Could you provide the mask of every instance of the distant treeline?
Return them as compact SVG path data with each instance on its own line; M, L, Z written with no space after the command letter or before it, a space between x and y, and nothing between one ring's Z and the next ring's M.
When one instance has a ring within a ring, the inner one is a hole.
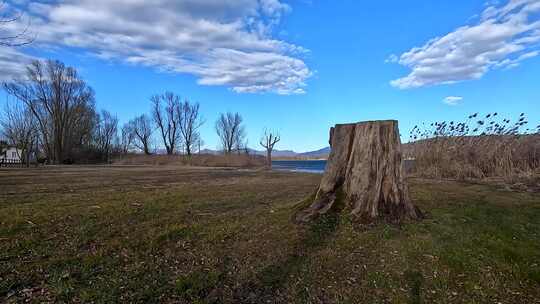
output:
M1 85L7 94L15 98L16 102L8 102L0 115L1 149L8 145L15 146L22 152L21 160L28 165L32 160L53 164L110 162L112 158L121 157L130 153L143 153L147 155L155 153L157 146L164 147L167 154L185 154L189 156L200 151L204 143L198 130L206 121L200 116L200 105L187 99L183 100L175 93L167 92L150 97L151 111L147 114L141 114L121 126L116 115L105 110L97 111L95 104L95 92L80 76L75 68L67 66L58 60L39 61L35 60L27 67L25 77L21 79L14 79ZM224 154L238 153L248 153L245 129L241 115L237 113L226 113L220 115L215 124L215 129L220 139Z

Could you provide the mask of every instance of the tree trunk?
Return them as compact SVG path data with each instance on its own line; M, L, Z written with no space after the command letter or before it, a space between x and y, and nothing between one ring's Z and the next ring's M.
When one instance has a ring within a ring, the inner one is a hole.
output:
M267 149L267 168L270 169L272 168L272 149Z
M297 221L307 221L320 214L324 214L334 207L336 200L344 200L344 208L363 220L370 222L380 218L397 223L403 219L418 219L422 217L420 210L413 206L410 200L407 186L404 181L398 123L394 119L386 121L374 121L337 125L330 130L330 139L331 151L322 180L314 201L309 207L296 215Z

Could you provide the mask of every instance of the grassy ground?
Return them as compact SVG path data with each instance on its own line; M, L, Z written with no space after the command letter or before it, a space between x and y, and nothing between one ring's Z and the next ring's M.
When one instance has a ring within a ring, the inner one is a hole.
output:
M291 204L309 195L318 183L320 176L306 174L157 167L72 167L0 171L0 302L90 302L101 303L124 302L203 303L540 303L540 194L501 191L491 186L419 180L410 180L411 195L416 204L428 214L428 219L399 227L381 224L367 229L356 224L348 217L327 216L308 226L291 224Z

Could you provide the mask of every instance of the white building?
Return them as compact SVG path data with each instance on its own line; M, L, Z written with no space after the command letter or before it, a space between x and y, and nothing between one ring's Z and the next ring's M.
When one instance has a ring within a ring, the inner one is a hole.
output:
M0 163L20 163L21 161L22 150L19 149L13 146L8 146L6 150L6 148L0 152Z

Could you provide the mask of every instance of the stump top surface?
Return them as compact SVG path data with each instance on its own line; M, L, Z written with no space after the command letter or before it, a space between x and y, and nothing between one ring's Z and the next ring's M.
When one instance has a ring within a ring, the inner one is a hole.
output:
M396 120L373 120L369 121L362 121L354 123L337 124L334 126L351 126L355 125L372 124L379 124L392 123L396 123L397 125L398 121Z

